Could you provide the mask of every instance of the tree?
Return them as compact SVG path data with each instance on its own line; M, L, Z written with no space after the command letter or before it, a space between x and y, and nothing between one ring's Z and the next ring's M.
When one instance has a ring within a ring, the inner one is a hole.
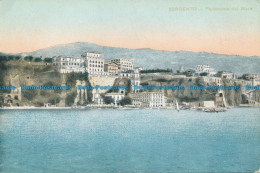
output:
M50 63L51 63L53 59L51 58L44 58L43 62Z
M25 56L24 59L26 61L32 61L33 59L33 57L31 56Z
M203 72L203 73L198 74L201 76L208 76L208 73L207 72Z
M132 99L129 97L125 97L119 101L120 105L124 106L125 105L131 105L132 103Z
M69 94L66 96L65 102L66 106L71 106L75 103L74 102L76 96L76 92L73 92Z
M13 58L16 60L22 59L21 58L21 56L18 55Z
M38 57L33 60L36 62L42 62L42 59Z
M114 99L111 97L105 96L104 98L104 102L105 104L109 104L114 103Z
M37 95L37 91L35 90L24 90L23 92L22 90L23 97L24 97L30 101L34 99Z
M171 73L172 71L172 69L162 69L156 68L158 69L151 69L145 70L141 70L140 73Z
M52 97L48 99L48 103L53 104L51 105L55 105L60 102L60 97L57 95L56 95L52 96ZM74 101L73 100L73 102L74 102Z

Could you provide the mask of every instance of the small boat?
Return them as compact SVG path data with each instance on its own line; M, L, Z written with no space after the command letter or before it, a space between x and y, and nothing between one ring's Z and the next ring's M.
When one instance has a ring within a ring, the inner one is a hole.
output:
M178 112L180 111L177 99L176 101L176 108Z

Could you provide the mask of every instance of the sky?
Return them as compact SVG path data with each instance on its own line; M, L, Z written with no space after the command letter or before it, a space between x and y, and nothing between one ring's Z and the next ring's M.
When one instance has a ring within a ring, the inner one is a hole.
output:
M231 54L247 56L260 56L260 0L0 0L0 52L12 53L29 52L59 44L64 44L76 42L88 42L106 46L129 48L148 48L161 50L176 51L182 50L200 52L210 52L224 54Z

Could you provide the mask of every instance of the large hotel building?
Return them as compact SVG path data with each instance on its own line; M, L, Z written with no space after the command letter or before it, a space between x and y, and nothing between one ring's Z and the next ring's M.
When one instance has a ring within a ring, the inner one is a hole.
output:
M104 55L99 53L95 53L87 52L82 55L82 57L86 58L85 59L86 67L87 68L89 73L92 74L92 73L94 74L103 73L104 71Z

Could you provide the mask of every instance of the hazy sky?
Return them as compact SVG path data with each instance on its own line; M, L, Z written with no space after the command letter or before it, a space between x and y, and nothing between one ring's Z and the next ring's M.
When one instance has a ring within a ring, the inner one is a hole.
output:
M260 56L260 0L154 0L66 0L0 0L0 52L14 53L31 51L59 44L63 44L81 41L95 43L102 45L108 46L130 48L148 48L164 50L176 50L201 51L228 54L234 54L250 56L255 55Z

